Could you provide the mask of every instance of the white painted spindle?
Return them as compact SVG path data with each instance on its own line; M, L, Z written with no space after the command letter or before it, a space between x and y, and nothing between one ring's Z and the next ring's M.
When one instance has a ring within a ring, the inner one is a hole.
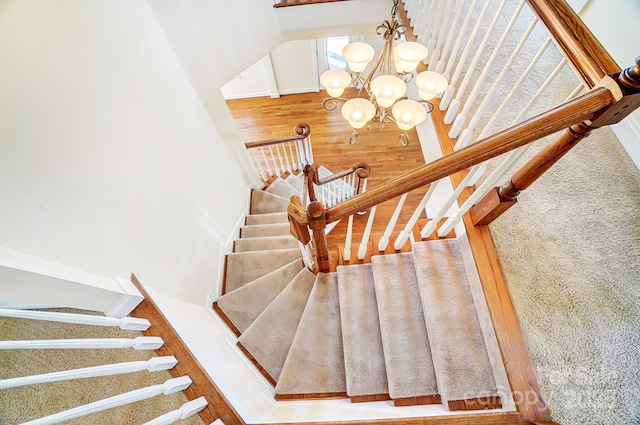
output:
M293 151L293 144L291 141L287 143L287 147L288 146L291 159L292 168L294 171L298 171L299 170L298 163L296 160L296 158Z
M439 181L435 181L437 182L432 183L427 191L421 200L418 206L407 223L404 229L400 232L395 241L394 246L395 251L401 250L401 249L405 243L412 233L412 230L416 224L421 215L425 212L425 207L428 201L432 195Z
M371 208L360 245L358 251L358 260L364 260L368 249L368 245L373 223L377 207L377 204Z
M380 240L378 246L378 251L385 251L389 242L389 239L397 222L402 208L408 194L409 193L404 193L400 198L392 216L389 221L383 235Z
M477 65L484 52L484 50L497 23L500 15L503 9L506 4L507 0L502 0L499 7L494 16L479 46L477 47L476 52L467 70L460 86L456 92L455 98L448 109L443 120L446 124L451 124L455 117L461 104L461 100L471 81L476 79L477 75L475 72Z
M166 370L173 368L178 362L174 356L163 356L151 358L149 361L136 361L96 366L63 371L0 380L0 390L28 385L54 382L84 378L106 376L130 373L146 370L152 372Z
M527 145L510 152L502 162L471 195L460 207L459 210L445 221L438 231L438 235L442 237L450 232L458 223L462 218L463 215L467 212L493 188L501 177L512 168L528 149L531 145ZM584 90L584 86L580 83L570 94L565 101L575 98L580 92ZM518 122L523 115L527 113L532 104L530 101L526 108L514 120L514 124ZM545 90L540 90L538 96ZM538 98L534 95L534 100Z
M351 255L352 232L353 226L353 215L349 215L348 222L344 248L343 259L346 262L350 261Z
M490 5L490 1L485 1L484 6L479 15L469 38L466 42L465 47L457 62L455 70L449 82L449 86L445 91L442 97L439 108L443 111L450 109L455 109L454 116L456 112L459 105L459 100L457 105L450 105L453 96L455 91L458 80L465 69L465 64L474 43L473 42L479 31L484 17ZM451 67L455 59L455 54L452 55L446 68L445 75L449 75L451 71ZM456 45L463 40L465 34L461 33L457 42ZM473 9L470 9L467 19L470 20L472 16L471 15ZM473 6L476 5L474 1Z
M445 216L448 211L455 202L462 191L467 185L468 181L472 178L481 166L480 163L470 168L467 175L458 186L453 193L442 206L437 213L422 230L421 233L422 238L428 238L436 229L440 220Z
M190 417L204 409L208 403L204 396L203 396L183 404L179 409L167 413L143 424L144 425L169 425L179 420L182 420Z
M441 56L442 47L447 37L450 19L456 4L456 0L450 0L446 9L444 16L438 16L442 21L439 27L439 33L434 47L429 58L429 69L432 70L434 68ZM446 2L442 2L441 11L444 11Z
M475 75L474 71L478 60L483 52L478 51L470 69L467 75L473 75L475 83L465 103L461 113L456 118L448 133L450 138L456 138L459 134L474 103L481 90L488 75L504 43L511 33L511 31L524 5L524 0L521 0L516 10L512 16L500 39L494 48L486 64L484 64L483 69L479 76ZM483 50L489 38L490 31L488 31L481 45ZM494 18L491 25L491 30L498 21L499 12ZM460 90L459 95L463 94L465 90ZM507 4L505 0L502 5ZM445 113L445 123L447 119Z
M0 350L7 349L104 349L127 348L133 348L137 350L142 350L157 349L163 345L163 340L159 337L146 337L142 336L132 339L122 338L70 339L42 340L1 341L0 342Z
M447 32L447 37L445 41L444 45L438 59L437 63L429 63L429 70L435 70L436 72L443 73L445 66L446 60L448 57L450 48L454 38L456 34L460 35L457 30L460 23L460 18L464 9L464 2L463 0L457 8L456 14Z
M47 425L69 420L116 407L147 399L162 394L167 395L182 391L190 386L192 382L188 375L183 377L170 379L164 383L128 392L74 408L38 419L24 423L23 425Z
M271 169L269 162L269 160L263 147L259 147L258 149L259 149L262 155L264 161L263 163L265 166L270 177L273 177L274 175L273 171Z
M0 309L0 316L7 317L25 319L31 319L64 323L68 323L99 326L117 326L121 329L126 330L135 330L142 331L147 330L150 326L149 321L145 319L129 317L119 318L82 314L53 312L29 310Z

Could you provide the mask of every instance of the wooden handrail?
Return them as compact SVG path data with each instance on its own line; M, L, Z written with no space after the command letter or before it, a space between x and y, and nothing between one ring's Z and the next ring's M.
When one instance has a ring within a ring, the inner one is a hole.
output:
M533 142L577 123L593 118L594 114L606 108L616 100L610 89L598 87L575 99L486 138L446 156L427 164L356 196L326 210L326 223L331 223L415 189L426 185L517 148Z
M584 23L574 10L563 0L526 0L532 10L546 27L557 46L582 80L590 88L595 87L604 76L620 72L621 68Z
M309 136L310 132L310 128L308 124L299 124L294 127L294 131L296 134L296 136L278 139L273 139L264 141L248 142L244 143L247 149L278 144L287 142L300 140L304 139Z
M358 172L358 177L363 178L367 178L370 172L370 168L368 164L364 163L360 163L348 169L338 173L334 174L323 179L319 179L317 171L314 176L318 179L313 182L319 185L323 185L329 183L333 181L349 175L355 172Z

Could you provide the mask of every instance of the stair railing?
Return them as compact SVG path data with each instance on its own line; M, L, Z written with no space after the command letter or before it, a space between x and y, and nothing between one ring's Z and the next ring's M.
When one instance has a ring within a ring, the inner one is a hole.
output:
M306 165L313 165L313 155L309 125L302 123L294 127L295 136L279 139L244 143L247 149L264 185L268 185L273 180L286 174L294 174L302 171Z
M150 372L165 371L172 369L179 363L175 356L152 356L148 361L133 361L109 364L4 379L0 379L0 392L23 386L88 378L126 374L146 370ZM192 381L189 375L169 379L164 383L134 390L29 421L24 423L36 425L52 424L76 418L164 394L172 394L184 390L190 386ZM92 338L36 340L8 340L0 341L0 350L83 349L121 349L132 348L136 350L157 350L164 344L163 338L152 336L139 336L134 338ZM0 317L35 320L106 327L113 326L124 330L141 331L148 330L151 324L148 320L130 317L118 318L84 314L63 313L32 310L0 309ZM208 403L203 396L185 404L180 409L161 415L147 424L169 424L192 415L205 408Z
M300 220L298 225L308 225L312 232L319 271L330 271L329 252L324 231L328 224L348 217L359 211L368 210L383 202L405 194L419 188L431 189L431 185L440 180L483 163L488 160L527 145L535 141L570 127L569 134L584 133L585 123L599 123L602 116L608 116L608 111L624 98L614 79L606 76L601 85L583 95L468 146L464 147L438 159L331 207L327 207L318 201L312 201L305 211L295 216L290 214L290 221Z

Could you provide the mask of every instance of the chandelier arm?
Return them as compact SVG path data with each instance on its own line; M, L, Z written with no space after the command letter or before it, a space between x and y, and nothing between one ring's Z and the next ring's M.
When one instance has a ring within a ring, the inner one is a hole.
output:
M328 98L323 101L323 106L325 110L329 111L333 111L335 110L341 105L348 101L348 99L344 98Z
M403 147L408 147L410 143L410 140L408 135L405 130L399 134L398 139L400 143ZM403 140L404 138L404 142Z

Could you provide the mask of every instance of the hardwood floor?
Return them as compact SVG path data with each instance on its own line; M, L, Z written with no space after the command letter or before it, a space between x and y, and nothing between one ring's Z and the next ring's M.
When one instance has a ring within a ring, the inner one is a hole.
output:
M327 95L324 91L317 93L308 93L283 96L277 99L263 98L242 99L226 101L245 142L252 142L287 137L293 135L293 127L299 123L307 123L310 127L315 162L336 173L363 161L372 168L367 185L371 188L424 164L424 156L415 130L408 132L411 142L408 147L401 146L397 138L400 132L393 123L387 124L386 130L379 130L375 124L370 131L362 129L356 143L352 145L347 144L353 130L338 111L326 111L321 104ZM382 204L378 207L371 240L377 240L382 235L399 199L395 198ZM427 189L423 188L410 193L402 209L399 221L394 230L394 236L402 229L412 214ZM330 248L331 267L333 270L338 263L338 247L344 244L344 236L346 232L346 222L341 222L327 237ZM359 243L368 218L368 214L354 216L353 242Z

